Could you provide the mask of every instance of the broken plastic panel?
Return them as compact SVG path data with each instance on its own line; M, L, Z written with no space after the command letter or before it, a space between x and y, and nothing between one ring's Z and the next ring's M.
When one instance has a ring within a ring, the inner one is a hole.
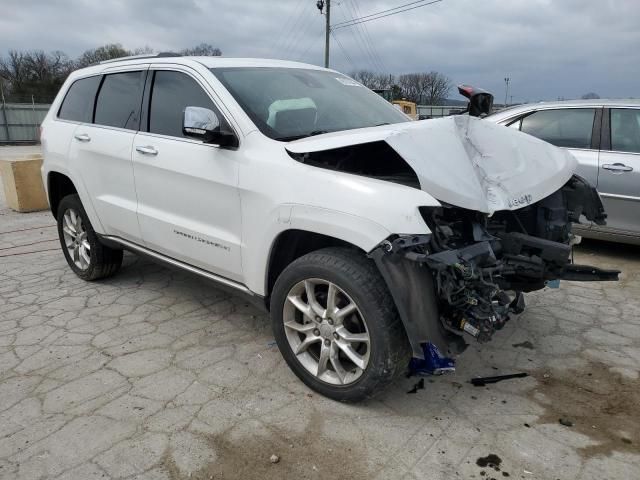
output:
M430 375L437 375L455 372L455 362L453 359L443 356L439 349L432 342L428 342L422 345L424 357L424 359L414 357L410 360L409 367L409 374L421 376Z

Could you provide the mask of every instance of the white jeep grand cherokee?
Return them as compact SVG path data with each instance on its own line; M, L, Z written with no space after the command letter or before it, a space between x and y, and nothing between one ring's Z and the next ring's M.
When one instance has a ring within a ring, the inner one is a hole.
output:
M341 73L309 65L282 61L160 55L107 62L74 72L66 81L42 125L43 177L64 254L71 269L84 280L97 280L114 274L120 266L124 248L208 278L250 297L270 311L277 345L290 367L308 386L336 400L356 401L375 394L406 368L409 357L422 358L433 345L444 355L454 356L466 347L465 338L483 342L524 306L522 292L540 289L550 280L615 280L617 273L571 263L571 224L581 218L603 223L605 216L596 190L574 174L577 162L570 154L523 133L468 116L413 122L380 97Z

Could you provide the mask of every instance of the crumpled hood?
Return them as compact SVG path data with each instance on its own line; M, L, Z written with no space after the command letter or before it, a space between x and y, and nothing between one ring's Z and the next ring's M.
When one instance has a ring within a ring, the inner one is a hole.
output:
M469 116L454 116L445 118L330 133L291 142L285 148L292 153L307 153L384 140L416 171L422 189L440 201L461 207L490 214L500 210L514 210L539 201L562 187L572 176L577 166L577 161L570 153L519 131Z

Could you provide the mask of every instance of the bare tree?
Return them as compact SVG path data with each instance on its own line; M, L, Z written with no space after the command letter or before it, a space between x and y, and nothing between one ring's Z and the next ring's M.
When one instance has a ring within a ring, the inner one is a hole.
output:
M435 71L432 71L427 74L426 85L420 100L429 105L439 105L445 100L451 89L451 80L445 75Z
M98 47L94 49L86 50L76 61L76 68L81 68L104 61L127 56L131 55L130 51L123 48L121 44L117 43L118 44L109 44Z
M375 75L374 84L377 86L374 88L383 89L391 89L395 82L395 75L383 73L379 73Z
M139 47L130 52L134 55L150 55L154 53L154 49L148 46L143 46L145 47Z
M23 90L28 79L28 70L25 58L25 53L13 50L9 50L7 58L0 58L0 76L8 83L8 92L14 92Z
M438 72L432 71L428 73L412 73L400 75L397 82L402 90L403 97L411 101L418 103L424 103L432 105L436 105L442 102L448 94L451 88L451 82L448 77Z
M221 56L222 52L219 48L215 47L210 44L206 43L201 43L194 47L190 48L186 48L180 51L180 55L191 56Z
M69 73L72 69L72 63L64 53L58 51L47 53L41 50L35 50L22 52L10 51L7 58L0 58L0 75L7 84L7 94L26 102L31 95L48 100L53 98Z
M46 52L42 50L22 51L10 50L7 56L0 56L0 78L4 95L8 98L13 97L14 101L30 101L32 94L40 101L51 101L55 96L64 81L71 71L107 60L119 58L126 56L153 53L153 49L148 46L137 48L132 51L124 48L121 44L114 43L87 50L74 61L70 60L67 55L60 51ZM205 42L192 48L183 50L180 54L187 55L199 55L214 56L221 55L221 50Z
M400 75L398 79L398 84L402 91L403 98L418 103L426 87L425 78L426 74L418 73L410 73L406 74Z
M372 71L363 69L363 70L354 71L349 75L354 79L362 84L368 88L375 89L373 88L378 88L376 82L376 73Z

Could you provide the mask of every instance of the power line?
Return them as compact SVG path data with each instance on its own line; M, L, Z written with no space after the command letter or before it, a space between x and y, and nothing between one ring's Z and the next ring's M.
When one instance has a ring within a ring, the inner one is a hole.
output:
M365 63L361 65L365 66L370 63L375 69L375 64L374 60L371 55L371 53L367 50L365 41L361 34L359 29L357 27L351 31L353 38L353 44L360 50L361 54L359 56ZM339 5L343 7L340 11L342 18L353 19L357 15L352 14L344 9L350 9L350 6L347 0L343 0ZM359 68L361 67L360 61L358 61L358 65L354 64L354 68Z
M309 40L310 40L307 44L306 48L304 50L298 57L298 61L303 61L307 54L311 49L316 42L324 33L324 28L321 28L315 36L309 36Z
M299 40L301 35L304 35L306 21L308 18L305 12L305 4L302 0L296 7L297 16L289 31L286 34L280 49L284 55L287 55L295 46ZM298 6L303 6L298 12Z
M332 27L333 30L349 27L363 23L391 16L396 14L401 13L437 3L444 1L442 0L432 0L432 1L401 10L398 10L397 9L411 5L419 2L412 2L408 4L379 12L362 17L354 19L353 21L345 22L337 24ZM393 11L384 15L379 15L392 10L397 10L397 11Z
M386 66L380 55L375 43L373 42L368 30L367 25L363 24L361 26L365 34L365 36L377 62L380 66L382 71L386 71ZM358 0L352 0L353 6L357 17L361 17L361 15L357 1Z
M342 24L349 23L353 20L360 20L372 17L389 12L420 3L426 2L428 0L417 0L412 2L411 2L387 9L371 14L355 18L349 21L341 22L333 25L335 26L339 26Z
M371 64L375 70L379 70L380 66L377 62L371 46L364 35L363 31L362 26L358 25L353 29L354 35L359 40L363 47L362 49L364 54L369 57ZM351 2L346 1L346 4L352 13L352 19L358 16L355 11Z
M342 43L332 30L331 35L335 40L343 54L347 60L351 67L351 69L354 69L354 63L350 56L342 44Z
M274 47L276 51L281 50L282 45L291 32L291 28L296 20L296 14L298 11L300 6L303 5L303 0L298 0L298 3L295 4L295 7L290 10L290 13L283 25L274 43Z

